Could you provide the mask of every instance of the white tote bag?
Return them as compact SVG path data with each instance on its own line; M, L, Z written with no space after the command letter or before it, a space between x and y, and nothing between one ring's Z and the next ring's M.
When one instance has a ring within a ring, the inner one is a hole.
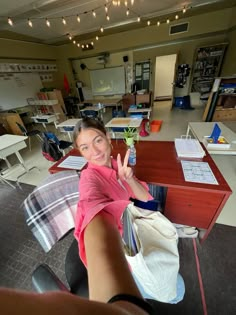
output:
M125 249L127 260L131 268L132 272L141 284L144 290L155 299L162 302L168 302L176 297L177 279L179 268L179 257L177 244L178 236L174 225L158 211L144 210L131 204L126 208L124 228L126 230Z

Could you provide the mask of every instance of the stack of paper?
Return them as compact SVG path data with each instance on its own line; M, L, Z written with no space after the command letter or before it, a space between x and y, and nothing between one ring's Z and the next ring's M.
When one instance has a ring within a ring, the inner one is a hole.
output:
M175 139L175 147L178 157L193 158L201 158L205 156L205 152L197 139L190 139L178 138L180 139Z
M78 156L68 156L63 162L58 165L58 167L72 169L78 170L82 170L87 163L86 159L82 157Z

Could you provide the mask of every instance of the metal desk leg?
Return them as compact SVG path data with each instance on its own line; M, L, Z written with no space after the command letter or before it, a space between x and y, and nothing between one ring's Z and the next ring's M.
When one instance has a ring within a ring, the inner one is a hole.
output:
M189 123L188 125L186 135L187 137L189 134L190 130Z
M11 187L15 189L16 187L7 180L0 175L0 181L2 181L7 184Z

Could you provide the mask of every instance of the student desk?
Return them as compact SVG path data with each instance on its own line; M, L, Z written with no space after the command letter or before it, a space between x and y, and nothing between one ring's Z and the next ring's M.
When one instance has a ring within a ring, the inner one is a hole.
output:
M1 136L0 137L0 159L1 159L5 160L8 167L9 167L10 169L11 165L7 159L7 157L13 154L15 154L17 157L21 165L25 168L24 162L22 157L19 151L24 148L27 147L25 140L29 138L25 136L12 135L10 134L6 134Z
M56 125L56 128L59 129L64 132L67 132L68 136L71 142L72 140L71 133L72 133L75 126L80 120L81 122L81 118L76 118L74 119L69 119Z
M175 223L193 226L203 229L200 234L202 243L206 239L214 224L230 195L232 191L214 162L206 150L206 156L200 161L208 162L219 184L215 185L187 182L185 181L180 160L177 156L175 149L174 142L162 141L140 141L136 144L137 158L137 163L133 170L138 179L160 186L166 187L167 191L164 212L165 216ZM112 140L113 149L112 153L115 158L119 152L124 157L127 148L123 140ZM49 173L55 173L66 169L57 167L68 155L80 155L76 149L72 149L66 156L49 168Z

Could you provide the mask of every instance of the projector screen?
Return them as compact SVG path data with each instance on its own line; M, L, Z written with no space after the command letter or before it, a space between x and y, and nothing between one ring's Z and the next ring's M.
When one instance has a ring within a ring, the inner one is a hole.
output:
M125 71L123 66L119 66L121 67L103 68L105 69L91 70L90 73L91 84L92 90L92 94L95 96L100 96L125 94Z

